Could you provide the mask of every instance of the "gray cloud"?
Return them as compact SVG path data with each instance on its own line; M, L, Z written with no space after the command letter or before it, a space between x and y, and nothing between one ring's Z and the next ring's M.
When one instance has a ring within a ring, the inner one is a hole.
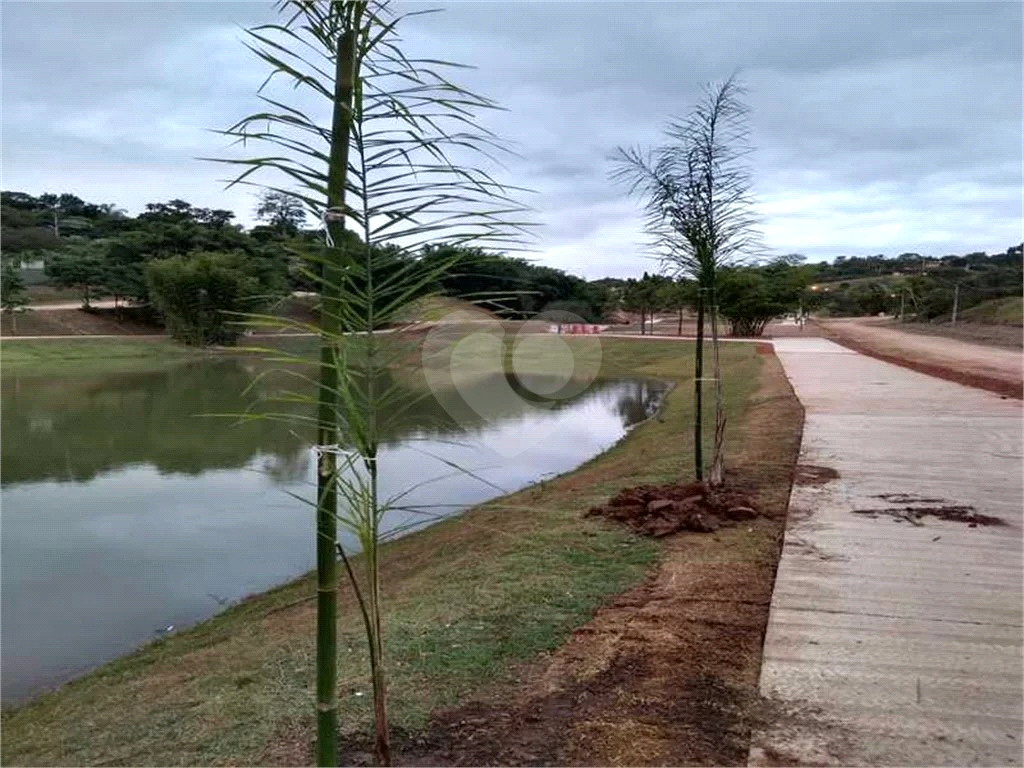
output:
M750 91L754 178L768 244L780 252L802 251L812 257L913 250L939 254L977 249L1000 250L1022 238L1021 5L1015 2L915 3L595 3L455 2L445 12L411 19L403 32L409 52L473 64L457 80L499 101L507 110L483 118L520 153L505 163L504 180L538 191L529 199L542 223L537 259L591 277L636 274L654 265L643 258L640 205L608 180L608 156L617 145L651 145L669 118L686 114L706 81L719 80L739 67ZM3 187L34 192L65 190L137 211L147 202L180 196L202 205L234 208L244 221L251 221L252 193L242 190L223 191L224 170L192 158L225 153L225 141L214 132L258 107L254 94L265 72L240 43L240 27L273 19L272 6L261 3L3 3Z

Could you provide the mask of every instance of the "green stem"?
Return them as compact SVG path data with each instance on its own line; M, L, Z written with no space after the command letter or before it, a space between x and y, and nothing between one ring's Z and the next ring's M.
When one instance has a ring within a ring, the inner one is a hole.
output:
M320 449L318 461L317 552L317 763L320 767L337 765L337 584L336 561L337 519L337 456L331 449L338 441L337 401L338 369L336 346L340 330L340 311L344 226L344 219L328 219L326 226L336 246L326 251L322 269L320 375L317 442ZM353 94L356 72L356 25L350 25L341 35L338 42L330 156L328 174L327 202L328 208L344 208Z

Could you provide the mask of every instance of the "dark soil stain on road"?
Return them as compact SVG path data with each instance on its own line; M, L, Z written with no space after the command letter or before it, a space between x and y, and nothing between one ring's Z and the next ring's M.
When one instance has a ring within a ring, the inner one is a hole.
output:
M964 523L969 527L987 526L1004 526L1008 524L1001 518L980 513L971 505L951 504L940 498L921 497L909 494L894 493L892 494L880 494L875 497L902 506L892 506L880 508L858 509L853 510L853 514L863 515L872 518L887 516L898 522L907 522L916 526L924 526L923 518L930 517L944 521Z
M796 465L793 482L797 485L822 485L831 481L839 478L839 473L834 469L827 467L804 464Z

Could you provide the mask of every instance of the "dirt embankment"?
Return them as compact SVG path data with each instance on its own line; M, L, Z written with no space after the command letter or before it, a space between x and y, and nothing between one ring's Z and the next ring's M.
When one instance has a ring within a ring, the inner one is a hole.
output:
M1002 324L991 324L963 322L954 326L948 323L900 323L896 321L891 321L885 325L903 332L954 339L970 343L1020 350L1024 347L1024 329L1020 325Z
M11 338L44 337L164 335L165 328L139 307L129 306L114 307L111 301L99 301L86 311L76 302L35 306L17 313L0 313L0 336ZM309 326L316 323L316 314L312 307L314 300L307 296L291 296L276 304L270 311L280 319L280 326L260 325L254 329L259 335L278 334L291 334L310 331Z
M66 336L128 336L161 334L163 329L137 317L135 312L127 308L123 311L107 308L96 308L88 311L72 308L68 309L30 309L24 312L0 314L0 335L5 337Z
M397 765L737 765L746 763L751 727L765 716L758 690L762 645L802 427L802 409L789 387L776 357L765 357L760 388L742 428L732 436L726 493L714 494L697 485L632 488L619 494L603 510L652 535L665 534L665 550L659 566L646 582L606 606L550 656L522 670L517 683L501 685L453 709L436 712L424 732L394 734ZM370 744L352 740L342 745L341 761L349 765L370 760ZM682 532L697 514L706 521L713 513L722 524L702 533ZM279 742L272 756L277 760L296 753Z
M996 393L1006 397L1024 399L1024 377L1022 373L1022 356L1019 350L988 346L943 337L904 332L873 319L851 319L839 321L821 321L816 323L822 335L854 351L930 375Z

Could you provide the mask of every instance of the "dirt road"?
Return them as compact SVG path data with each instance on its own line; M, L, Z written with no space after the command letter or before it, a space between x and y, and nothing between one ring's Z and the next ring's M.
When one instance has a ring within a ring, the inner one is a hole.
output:
M71 302L39 303L35 303L30 306L30 310L37 311L79 310L83 306L82 301L73 301ZM112 300L99 300L90 302L90 307L94 309L99 309L116 308L118 305ZM125 302L121 302L121 306L125 306Z
M977 344L944 337L909 333L885 326L879 320L872 318L854 318L841 320L821 321L819 325L823 334L842 345L868 355L925 373L1020 399L1024 394L1024 376L1022 372L1022 354L1020 350Z

